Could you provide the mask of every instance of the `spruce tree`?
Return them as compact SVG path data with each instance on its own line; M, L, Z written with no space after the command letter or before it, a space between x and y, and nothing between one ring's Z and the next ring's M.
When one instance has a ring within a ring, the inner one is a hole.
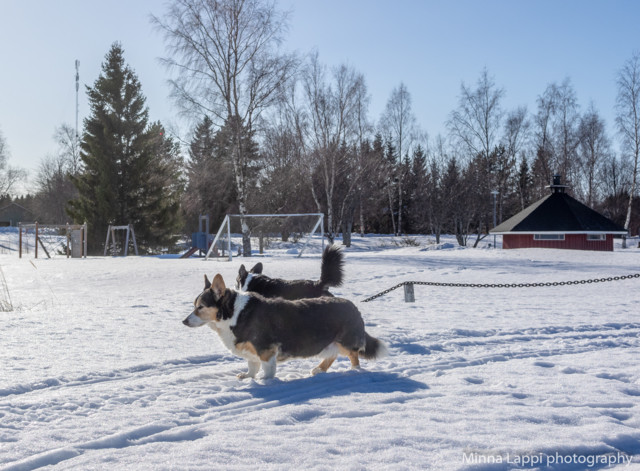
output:
M178 225L178 202L181 186L179 174L177 146L167 139L161 125L148 125L148 112L138 79L134 72L125 62L121 45L115 42L105 58L100 75L92 87L87 87L91 114L85 119L81 147L81 171L72 180L79 192L79 197L69 204L68 213L77 222L87 222L89 226L88 240L91 252L99 254L103 246L109 224L122 225L133 224L139 248L148 252L170 244Z
M426 221L426 213L425 209L426 205L427 177L427 157L421 145L417 145L413 152L413 156L410 163L410 168L407 172L406 182L404 186L406 207L406 227L407 233L415 233L425 230L427 226Z
M220 225L226 213L237 212L237 200L232 162L227 152L221 135L221 131L215 132L213 122L207 115L196 126L193 137L189 146L189 160L187 164L187 176L188 182L183 201L185 213L187 220L187 226L195 230L198 225L198 215L210 215L213 229Z
M138 166L141 171L141 181L145 183L140 186L138 194L137 219L136 227L141 227L140 244L150 250L155 251L164 248L170 248L175 244L177 235L183 226L183 221L180 215L180 205L181 197L184 191L185 181L182 174L184 164L180 154L180 145L168 136L164 128L158 121L149 126L148 138L149 151L145 153L145 158L140 159Z

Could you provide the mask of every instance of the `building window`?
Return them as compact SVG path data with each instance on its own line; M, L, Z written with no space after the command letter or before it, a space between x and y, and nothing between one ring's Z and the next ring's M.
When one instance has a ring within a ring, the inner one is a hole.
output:
M587 234L587 240L590 241L605 241L606 239L606 234Z
M565 235L563 234L534 234L534 240L545 241L555 241L559 240L561 241L565 240Z

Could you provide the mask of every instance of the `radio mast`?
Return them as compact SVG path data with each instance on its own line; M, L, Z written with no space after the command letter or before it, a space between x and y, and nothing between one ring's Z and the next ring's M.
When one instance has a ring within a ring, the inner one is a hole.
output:
M79 103L79 67L80 63L79 60L75 60L76 76L76 104L75 127L75 141L76 147L78 144L78 125Z
M75 130L74 141L72 145L72 158L73 160L72 165L72 169L73 173L77 173L78 169L80 157L79 142L78 124L79 108L79 67L80 63L79 60L75 60L76 78L75 76L76 82L75 86L76 88L76 102L75 125Z

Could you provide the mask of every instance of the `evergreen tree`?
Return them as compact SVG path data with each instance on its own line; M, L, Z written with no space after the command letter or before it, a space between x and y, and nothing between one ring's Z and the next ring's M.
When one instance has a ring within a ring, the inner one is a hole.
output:
M527 158L523 156L518 170L517 181L517 191L519 198L519 207L514 209L513 215L514 214L525 209L532 201L531 194L533 182L528 163ZM508 217L513 214L507 214Z
M413 153L413 157L410 164L410 171L407 172L407 183L405 184L406 194L405 200L406 206L407 233L416 233L424 230L428 228L426 205L428 182L429 177L427 171L427 157L421 145L417 145Z
M436 243L439 244L441 235L447 226L447 221L449 209L449 202L446 198L445 192L448 190L444 187L444 180L443 170L441 167L442 163L436 158L432 158L429 167L429 176L427 180L426 197L426 204L427 220L429 227L435 238Z
M370 149L366 149L365 159L370 170L371 168L369 177L362 180L363 185L362 194L363 208L362 225L366 227L361 229L361 232L371 231L377 233L389 233L391 229L389 218L390 207L387 186L389 180L387 166L385 159L384 141L382 135L378 133L375 136Z
M187 176L188 182L183 202L187 222L187 226L195 230L199 215L210 215L213 229L220 225L225 214L231 211L237 212L236 195L232 163L229 158L225 158L225 153L221 151L221 141L219 133L214 132L213 121L206 115L195 128L194 134L189 146L189 160L187 164Z
M177 236L184 223L180 215L180 204L185 185L185 181L182 172L184 165L180 152L180 144L169 137L160 122L155 122L148 128L149 152L145 153L146 159L141 159L138 167L147 183L139 188L138 205L139 213L136 227L140 227L140 244L144 247L155 249L174 246Z
M387 139L385 147L384 159L386 166L385 170L387 179L386 182L386 191L387 191L389 214L391 218L392 227L394 235L398 235L398 231L396 223L395 213L394 208L397 206L395 202L397 194L396 188L397 184L397 170L398 160L396 154L396 150L391 139Z
M464 176L462 171L459 166L456 158L452 157L447 163L447 167L442 180L442 190L443 200L447 203L446 213L449 223L446 229L454 233L460 246L466 246L467 238L468 234L466 220L467 222L466 213L467 192L464 183Z
M177 198L181 189L176 164L178 160L176 146L164 136L163 129L157 124L148 126L148 112L138 79L132 69L125 64L121 44L114 43L105 58L100 76L91 88L87 86L91 115L84 120L84 129L80 155L82 163L80 171L72 180L79 193L78 198L70 202L68 212L76 222L87 222L89 226L88 237L90 252L99 253L109 224L134 224L138 245L145 251L152 251L172 243L178 222Z

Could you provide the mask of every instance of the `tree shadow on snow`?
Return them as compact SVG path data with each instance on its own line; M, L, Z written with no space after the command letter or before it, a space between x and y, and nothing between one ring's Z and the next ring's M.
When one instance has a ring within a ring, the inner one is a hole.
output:
M314 398L344 396L356 393L403 393L407 394L430 389L427 384L394 373L382 372L370 372L362 370L359 371L335 372L323 373L310 377L292 380L281 380L277 378L253 383L243 391L249 393L252 397L262 399L266 401L276 401L282 404L290 404L303 403Z

